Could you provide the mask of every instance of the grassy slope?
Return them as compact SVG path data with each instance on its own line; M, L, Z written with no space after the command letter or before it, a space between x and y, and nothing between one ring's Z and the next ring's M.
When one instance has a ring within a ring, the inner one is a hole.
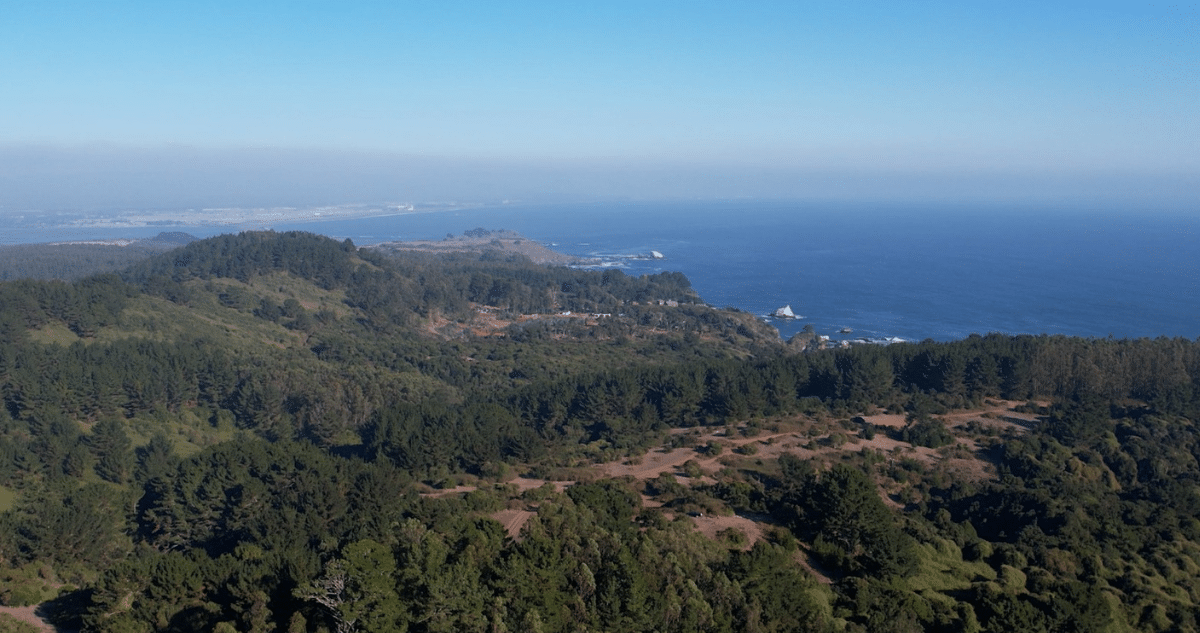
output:
M0 512L6 511L12 508L16 498L16 492L3 486L0 486Z

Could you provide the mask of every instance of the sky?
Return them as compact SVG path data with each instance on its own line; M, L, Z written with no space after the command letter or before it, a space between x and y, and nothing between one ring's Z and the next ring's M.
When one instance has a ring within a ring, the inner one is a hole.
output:
M0 213L18 208L323 203L430 200L762 197L1110 202L1198 209L1200 186L1200 5L1129 2L855 2L677 2L286 1L74 1L7 2L0 16Z

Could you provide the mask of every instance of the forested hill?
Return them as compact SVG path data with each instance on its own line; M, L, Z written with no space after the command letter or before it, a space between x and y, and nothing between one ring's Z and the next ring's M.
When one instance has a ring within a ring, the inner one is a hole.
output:
M326 444L341 432L353 432L383 404L403 401L459 402L466 393L528 384L533 378L594 366L620 367L639 363L742 356L780 346L774 331L742 313L717 311L701 304L684 276L674 273L632 278L617 271L596 272L534 265L519 256L401 254L392 259L355 248L352 244L304 233L243 233L198 241L141 263L119 275L95 276L75 283L22 281L0 285L0 318L13 366L5 375L8 409L20 418L48 397L64 403L69 416L135 415L165 406L167 410L202 408L205 416L232 417L237 426L256 429L272 437L321 437Z
M402 325L434 314L453 319L469 319L480 304L515 314L537 314L561 312L613 313L623 306L641 303L699 303L699 299L682 273L667 273L630 278L618 270L599 272L536 265L520 255L501 251L445 255L398 252L389 257L371 251L358 249L348 240L342 243L305 233L247 233L209 238L131 268L123 277L148 291L162 293L189 280L227 278L249 283L252 279L282 272L311 282L324 290L339 289L348 294L346 304L383 316L375 326L387 319Z
M69 628L114 631L1196 631L1200 605L1200 343L1183 339L1125 340L986 335L955 342L870 346L797 354L751 315L706 307L677 272L643 277L536 265L511 252L382 254L306 233L228 235L191 243L121 271L72 282L0 282L0 603L34 604Z
M135 263L195 240L194 236L180 232L163 232L152 238L135 240L91 241L39 244L0 245L0 281L23 279L44 279L77 280L92 275L119 271Z

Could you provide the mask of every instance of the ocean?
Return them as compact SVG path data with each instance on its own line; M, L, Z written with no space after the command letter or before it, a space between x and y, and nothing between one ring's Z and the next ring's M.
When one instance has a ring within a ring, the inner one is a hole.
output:
M709 305L734 307L767 318L786 339L807 325L834 339L954 340L976 333L1059 334L1089 337L1200 337L1200 214L1102 211L1073 209L736 201L706 202L611 203L496 207L278 225L275 230L305 230L366 244L401 239L435 239L474 228L513 229L564 253L599 258L633 276L670 270L684 272ZM787 304L800 318L784 320L766 316ZM179 228L201 237L230 230L218 227ZM153 235L158 229L137 230L119 236ZM90 237L117 237L121 230L109 229ZM663 259L638 259L652 251L662 253ZM40 241L0 235L0 241ZM53 239L85 239L75 232Z

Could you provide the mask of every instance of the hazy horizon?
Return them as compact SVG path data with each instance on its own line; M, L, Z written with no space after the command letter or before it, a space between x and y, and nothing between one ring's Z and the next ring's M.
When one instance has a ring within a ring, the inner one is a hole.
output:
M81 210L377 204L386 202L547 203L634 200L793 199L862 202L982 203L1171 210L1193 210L1200 184L1192 174L1115 171L1074 172L1062 169L1041 171L868 169L804 167L706 162L646 163L607 161L526 161L474 160L322 150L250 149L217 150L180 147L141 149L101 146L71 149L38 147L0 148L0 213L28 210Z
M0 213L26 209L83 209L372 203L383 201L584 201L618 199L796 198L841 200L1002 202L1194 210L1200 198L1200 91L1196 9L1182 5L1105 2L979 6L862 2L820 6L773 2L739 5L682 2L602 4L446 2L419 6L385 3L209 3L186 5L127 1L69 2L8 6L0 31L1 78L10 89L0 104Z

